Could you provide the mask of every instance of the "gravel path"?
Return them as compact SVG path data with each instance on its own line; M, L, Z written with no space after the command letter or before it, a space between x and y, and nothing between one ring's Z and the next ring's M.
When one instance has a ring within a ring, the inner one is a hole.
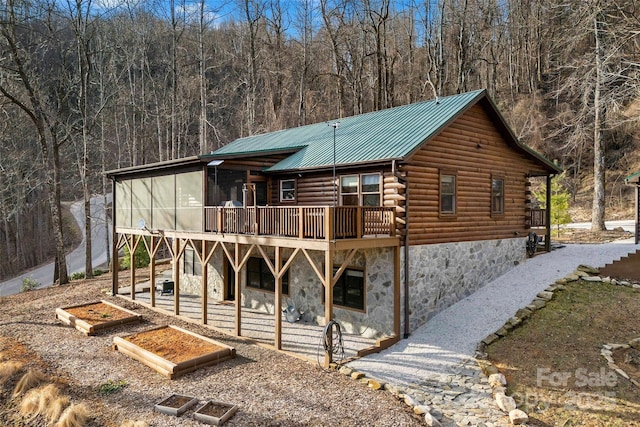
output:
M407 339L401 341L386 351L351 362L349 366L370 376L378 378L390 383L418 390L427 396L426 403L433 406L438 412L451 420L450 424L466 425L465 417L477 415L478 411L469 411L479 406L490 405L491 401L487 386L483 389L473 386L483 382L483 377L479 374L473 357L477 344L488 335L498 329L519 309L529 304L540 291L571 272L581 263L599 267L638 249L630 240L616 243L598 244L570 245L547 254L541 254L521 264L466 298L439 313L417 330ZM453 384L465 398L456 404L456 399L433 401L429 396L438 387L442 388L446 384ZM481 415L482 422L488 420ZM462 413L454 418L454 413Z

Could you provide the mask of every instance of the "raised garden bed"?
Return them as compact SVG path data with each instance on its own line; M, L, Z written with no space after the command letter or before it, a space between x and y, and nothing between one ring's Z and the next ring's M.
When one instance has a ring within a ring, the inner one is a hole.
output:
M233 416L239 408L235 405L214 401L209 401L195 411L194 416L195 419L209 425L221 425Z
M195 405L198 401L198 399L194 397L176 394L173 394L159 403L154 406L155 410L168 415L179 416L191 407Z
M85 304L61 308L56 308L56 318L65 324L74 327L87 335L93 335L99 332L122 324L139 321L143 318L141 315L106 301L101 301L92 303Z
M113 348L137 360L169 378L174 379L186 373L191 372L205 366L215 365L229 359L235 358L236 352L234 348L219 342L175 326L170 325L155 328L123 337L115 337Z

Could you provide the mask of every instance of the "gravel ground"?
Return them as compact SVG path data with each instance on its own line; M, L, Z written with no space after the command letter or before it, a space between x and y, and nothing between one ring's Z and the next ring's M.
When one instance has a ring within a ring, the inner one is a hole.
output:
M409 338L401 341L386 351L352 362L348 365L371 376L398 384L409 384L428 380L438 374L455 374L471 361L478 343L488 335L498 329L519 309L529 304L538 293L557 280L573 271L578 265L583 264L600 267L639 248L629 240L606 244L575 244L529 259L480 289L470 296L437 314L425 325L413 332Z
M212 399L237 404L240 410L226 425L233 426L351 426L359 425L402 426L422 425L421 419L412 413L409 407L386 392L375 391L336 372L325 372L313 364L215 332L205 327L186 323L141 307L124 300L103 295L100 290L108 287L109 279L96 279L84 283L51 288L0 298L0 359L23 359L27 364L44 370L48 377L61 385L63 391L75 403L83 402L92 412L91 426L119 426L125 419L146 421L150 426L198 426L203 425L192 419L192 410L178 418L154 412L152 406L173 393L195 396L202 401ZM176 380L168 380L140 363L112 349L113 337L171 323L236 347L237 358L212 367L203 368ZM144 322L136 325L125 325L93 337L87 337L73 328L62 325L55 319L54 308L93 302L102 298L144 315ZM27 425L15 413L16 402L8 399L15 379L0 388L0 425ZM126 388L105 397L98 394L99 386L109 381L126 381ZM15 342L23 344L26 348L20 348Z

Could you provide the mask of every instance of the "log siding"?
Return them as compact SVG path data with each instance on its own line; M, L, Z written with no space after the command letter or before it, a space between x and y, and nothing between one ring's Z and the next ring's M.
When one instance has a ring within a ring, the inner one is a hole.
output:
M511 147L490 116L480 104L476 104L458 118L439 134L421 147L401 166L407 175L410 198L409 223L409 245L510 238L527 235L527 212L529 200L526 192L529 174L546 174L545 170L523 153ZM440 210L440 174L456 174L456 202L455 215L441 215ZM504 200L503 213L492 215L492 177L504 178Z

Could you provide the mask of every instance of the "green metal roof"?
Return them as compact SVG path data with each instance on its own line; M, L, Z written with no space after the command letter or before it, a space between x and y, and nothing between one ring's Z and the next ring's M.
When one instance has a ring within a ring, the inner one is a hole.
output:
M454 119L481 99L487 97L485 89L470 92L339 119L270 133L240 138L221 148L206 157L217 158L264 155L273 152L291 152L292 154L264 171L270 172L331 167L334 163L334 130L331 124L340 122L335 132L335 164L341 166L404 159L426 141L434 136ZM517 145L545 163L549 162L522 145Z

